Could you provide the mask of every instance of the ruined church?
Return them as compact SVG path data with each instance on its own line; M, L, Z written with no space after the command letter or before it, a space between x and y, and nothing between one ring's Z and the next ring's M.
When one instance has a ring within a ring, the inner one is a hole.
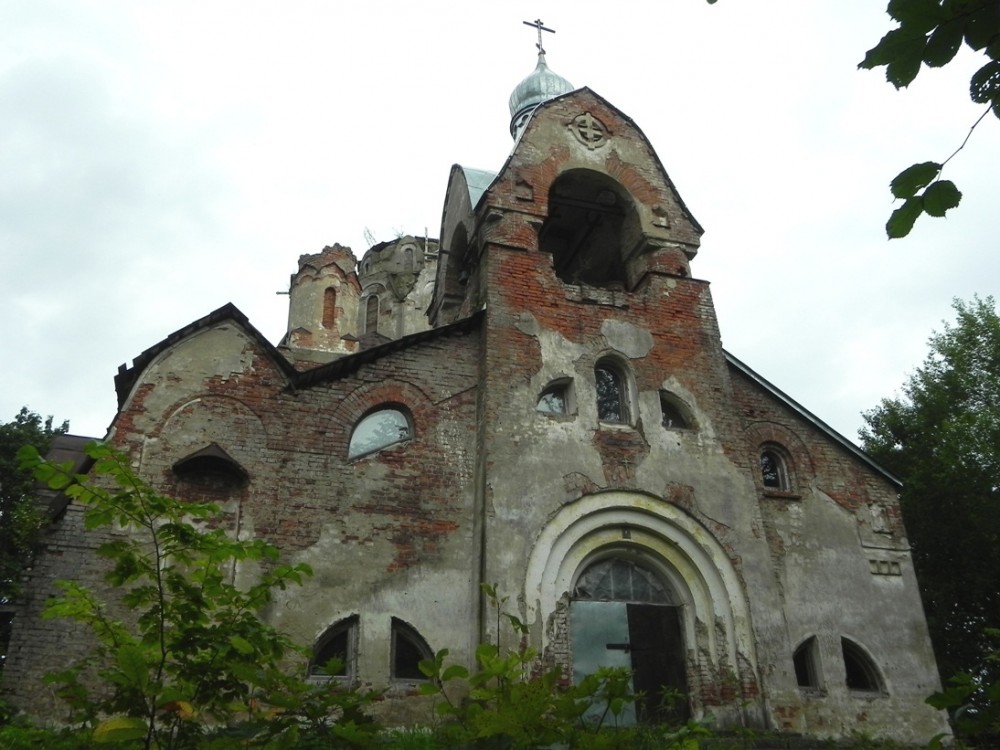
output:
M315 678L352 681L387 691L382 709L402 721L429 721L427 699L416 695L419 660L447 647L452 661L472 666L476 644L497 638L513 648L517 638L498 629L480 585L493 584L529 629L527 643L571 680L606 666L625 666L642 697L629 719L649 722L670 715L821 737L866 734L917 742L947 729L942 715L922 702L939 684L897 496L898 482L849 441L723 348L709 285L695 274L702 229L637 124L603 97L552 72L540 44L537 66L510 95L512 151L496 173L454 165L447 179L439 237L406 236L372 246L359 260L339 244L301 257L290 281L288 332L273 345L233 305L225 305L149 347L114 377L119 407L106 439L128 454L141 475L175 496L205 498L221 503L234 533L262 537L279 546L287 562L307 562L316 572L302 587L281 591L263 617L312 649ZM13 700L38 716L57 716L56 698L40 678L81 647L40 612L59 578L97 579L99 572L78 506L58 501L18 612L3 681ZM320 674L333 655L344 658L341 675Z

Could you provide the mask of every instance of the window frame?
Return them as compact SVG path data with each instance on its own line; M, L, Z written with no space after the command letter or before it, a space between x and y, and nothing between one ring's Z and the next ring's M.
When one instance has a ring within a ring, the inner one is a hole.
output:
M765 493L785 496L794 495L794 475L792 469L792 464L787 449L776 443L770 442L761 445L757 453L757 462L755 468L756 476ZM769 483L763 462L768 456L774 463L774 472L777 478L777 484Z
M535 412L551 417L563 417L575 414L576 407L571 378L558 378L550 382L543 388L535 402ZM561 411L540 408L543 400L546 396L558 393L562 399L563 407Z
M359 618L357 614L353 614L338 621L326 629L316 641L307 669L307 680L317 682L327 682L331 680L335 680L347 683L354 683L357 678L357 664L359 629ZM323 665L337 654L324 655L324 650L331 646L333 641L343 635L345 638L345 649L342 672L335 674L327 674L321 669ZM320 655L327 656L321 662Z
M793 652L793 664L797 685L802 692L823 693L823 680L817 636L810 636L802 641Z
M679 398L669 391L661 390L659 393L660 415L660 423L662 428L668 430L693 430L696 425L688 407ZM665 424L666 416L665 406L670 408L685 423L681 425L669 425Z
M871 655L857 642L849 638L841 636L841 649L845 674L845 685L849 693L860 696L874 696L887 694L885 683L880 670ZM864 684L852 683L852 678L862 677Z
M605 356L598 359L593 368L595 391L595 403L598 421L603 425L612 425L631 426L635 410L632 401L632 387L629 368L616 357L610 356ZM602 370L608 372L617 382L619 414L617 419L606 418L602 413L601 377L598 373Z
M393 403L383 403L369 410L353 424L348 440L347 457L348 461L354 461L364 457L376 454L388 448L413 440L415 436L415 427L412 415L408 409L401 404ZM383 443L371 448L356 451L353 449L355 438L359 430L365 422L380 414L384 414L390 412L400 414L407 425L407 434L398 439Z
M398 671L397 657L399 653L398 648L398 642L401 637L407 641L410 646L420 653L420 661L434 658L434 653L427 642L414 627L400 618L392 617L391 624L390 659L389 665L390 679L395 682L410 683L426 682L429 678L421 673L417 676L401 676Z

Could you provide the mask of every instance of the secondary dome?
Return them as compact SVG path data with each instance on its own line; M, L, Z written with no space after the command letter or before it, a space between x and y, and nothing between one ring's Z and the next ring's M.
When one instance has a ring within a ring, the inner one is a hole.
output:
M510 133L516 139L531 112L540 104L553 98L574 90L574 86L566 79L550 70L547 65L544 52L540 52L535 70L516 86L509 99L509 108L511 115Z

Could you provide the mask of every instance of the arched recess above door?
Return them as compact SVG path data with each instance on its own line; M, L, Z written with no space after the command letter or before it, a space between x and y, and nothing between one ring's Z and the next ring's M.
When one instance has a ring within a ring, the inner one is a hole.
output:
M741 656L757 671L749 609L745 593L727 553L705 528L679 508L646 495L613 491L586 496L562 508L547 524L535 542L528 562L525 585L528 621L543 621L556 611L559 599L572 592L580 573L601 556L629 554L640 558L663 574L686 611L684 626L690 643L696 643L695 622L699 621L713 630L722 626L722 638L711 638L702 644L713 662L739 663Z

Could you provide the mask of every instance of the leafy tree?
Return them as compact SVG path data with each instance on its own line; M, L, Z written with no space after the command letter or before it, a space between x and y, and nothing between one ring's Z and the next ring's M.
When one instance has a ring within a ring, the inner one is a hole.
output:
M47 462L30 446L20 451L21 463L39 479L83 505L86 528L111 530L95 552L109 561L108 590L100 594L76 581L60 581L62 595L47 603L46 618L66 617L87 625L96 637L96 650L85 660L46 678L69 704L73 720L92 728L95 743L129 742L144 748L188 748L210 727L225 727L220 743L243 746L259 739L275 740L280 747L304 746L298 738L304 726L336 740L324 746L370 746L375 727L362 711L376 695L349 690L335 682L317 686L305 682L289 662L300 650L285 636L261 621L257 613L271 601L273 590L300 583L311 571L308 566L279 564L277 548L262 540L236 540L218 526L219 507L208 503L184 502L159 494L131 471L127 458L104 445L92 442L85 450L95 462L88 476L72 476L70 467ZM232 579L237 566L254 563L260 570L255 584L238 587ZM92 690L88 677L97 674L98 690Z
M860 431L864 450L904 482L900 498L940 673L945 678L961 672L995 683L999 664L989 658L994 648L986 631L1000 623L1000 366L1000 321L992 298L975 298L970 302L954 301L957 320L929 338L930 354L905 384L901 398L886 399L864 415L867 426Z
M52 416L44 418L24 406L11 422L0 424L0 603L7 603L17 594L20 572L31 559L34 546L42 520L34 501L35 483L31 473L18 467L17 453L24 445L31 445L42 455L49 450L54 437L67 431L68 421L54 428Z
M30 563L43 519L35 503L34 493L35 483L30 473L19 468L16 457L18 450L25 445L32 445L41 453L47 452L55 435L66 432L69 423L64 422L58 427L53 427L53 417L44 418L23 406L11 422L0 424L0 604L6 604L16 597L19 591L21 572ZM0 671L2 669L10 637L11 617L0 611Z
M1000 119L1000 5L994 0L890 0L886 11L898 25L887 33L866 55L858 67L870 69L885 66L887 80L898 89L906 87L917 77L923 66L941 67L951 62L963 45L986 56L986 62L971 77L969 92L972 101L984 106L984 110L972 126L964 141L952 154L941 162L927 161L910 166L893 179L890 186L893 196L904 201L892 214L885 227L889 239L906 237L922 212L937 217L958 206L962 196L953 182L940 178L943 168L966 144L972 132L990 112Z

